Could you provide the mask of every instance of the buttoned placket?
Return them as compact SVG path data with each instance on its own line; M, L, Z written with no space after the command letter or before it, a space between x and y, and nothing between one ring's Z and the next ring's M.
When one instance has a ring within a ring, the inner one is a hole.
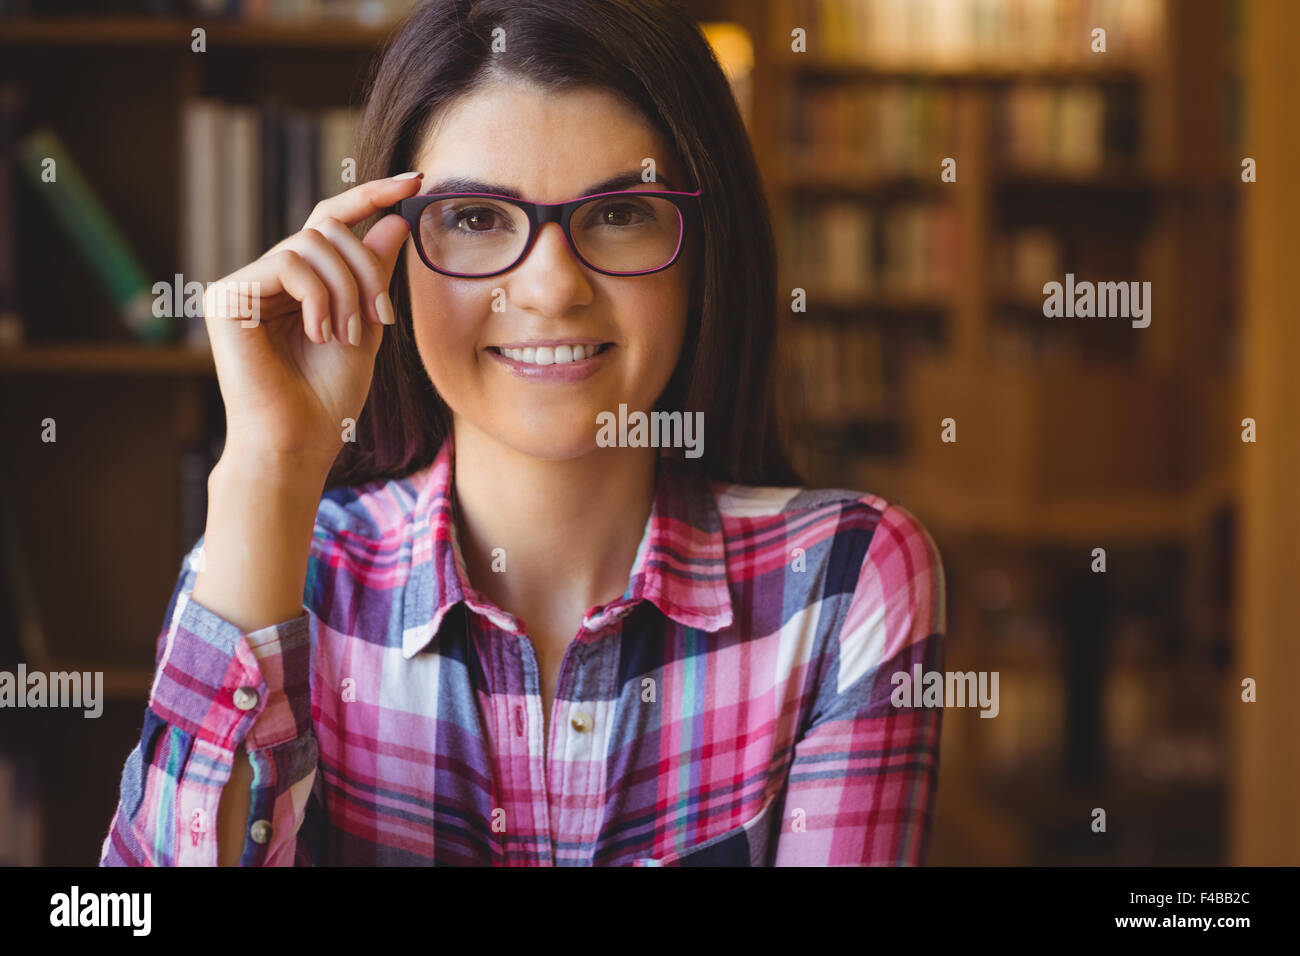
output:
M565 759L565 768L582 768L582 773L592 769L597 748L602 750L609 731L608 716L598 724L597 710L611 715L616 701L571 701L574 687L585 685L599 692L615 674L597 675L591 683L582 679L594 668L617 667L617 659L609 655L610 642L616 642L621 620L632 607L617 601L594 615L585 616L580 630L566 648L558 670L547 739L533 729L543 727L540 665L533 642L517 619L498 608L480 608L491 622L517 639L518 658L524 666L528 701L527 721L520 723L518 712L507 717L513 725L505 730L512 739L522 735L528 740L530 767L541 766L541 778L529 778L529 792L537 795L532 809L535 820L546 821L544 862L554 867L556 862L555 845L568 779L553 776L551 759L557 753ZM584 836L594 841L599 821L584 820Z

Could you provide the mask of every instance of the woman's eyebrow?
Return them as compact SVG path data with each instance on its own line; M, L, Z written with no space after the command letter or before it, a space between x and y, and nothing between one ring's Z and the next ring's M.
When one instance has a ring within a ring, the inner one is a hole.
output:
M523 198L519 190L503 184L487 182L464 177L453 177L439 181L426 190L426 194L451 193L491 193L518 199ZM642 173L638 170L630 170L612 176L601 182L590 185L578 195L588 195L619 190L632 186L651 185L642 181ZM653 184L665 186L670 190L674 188L668 180L661 177Z

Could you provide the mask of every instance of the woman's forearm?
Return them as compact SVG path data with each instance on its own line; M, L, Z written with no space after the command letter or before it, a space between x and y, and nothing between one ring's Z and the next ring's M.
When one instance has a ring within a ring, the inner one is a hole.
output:
M192 599L247 633L294 618L301 613L311 540L321 495L328 469L285 462L273 464L223 455L208 478L209 500L201 569L196 577Z

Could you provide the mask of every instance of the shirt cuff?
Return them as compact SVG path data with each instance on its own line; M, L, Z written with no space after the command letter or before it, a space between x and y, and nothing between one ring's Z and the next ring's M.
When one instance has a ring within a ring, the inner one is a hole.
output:
M150 706L164 721L232 752L242 740L251 751L296 739L310 731L310 619L306 607L297 617L245 634L236 626L183 593L151 690Z

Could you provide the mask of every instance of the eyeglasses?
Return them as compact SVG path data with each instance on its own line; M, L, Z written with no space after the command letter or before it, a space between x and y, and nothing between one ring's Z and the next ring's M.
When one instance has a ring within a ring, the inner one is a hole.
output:
M668 268L677 260L684 242L688 218L694 222L699 212L696 203L702 191L686 192L635 190L594 194L560 203L538 203L490 193L445 193L416 196L397 202L397 211L408 223L420 258L428 268L448 276L481 278L501 274L515 267L530 251L541 224L558 222L574 254L585 266L604 275L631 276L651 274Z

